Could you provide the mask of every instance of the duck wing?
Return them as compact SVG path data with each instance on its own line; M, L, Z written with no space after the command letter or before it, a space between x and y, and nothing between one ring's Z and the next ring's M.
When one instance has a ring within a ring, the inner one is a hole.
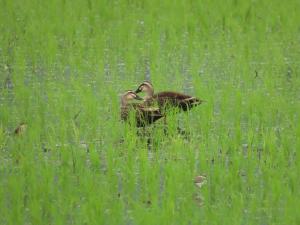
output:
M140 105L136 107L137 113L136 115L137 125L139 127L154 123L154 122L158 120L164 116L160 111L159 108L153 107L147 107Z
M153 95L153 101L157 101L158 104L160 108L168 107L177 107L184 111L186 111L189 109L202 103L202 100L192 96L177 92L167 91L163 91L165 92L159 92Z
M160 111L159 108L152 107L148 107L144 105L136 103L133 103L121 108L121 119L125 121L128 119L129 115L129 113L133 111L135 114L135 118L137 127L143 127L145 126L153 123L164 116Z

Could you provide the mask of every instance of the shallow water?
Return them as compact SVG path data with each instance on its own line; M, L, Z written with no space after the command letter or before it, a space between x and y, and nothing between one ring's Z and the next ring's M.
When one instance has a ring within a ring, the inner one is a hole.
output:
M61 224L187 224L231 224L235 223L252 224L298 224L299 193L298 166L300 93L299 64L300 53L297 10L299 5L295 0L284 6L280 1L244 2L228 1L220 7L219 2L210 1L190 2L180 1L175 4L171 1L157 2L111 2L105 5L95 1L71 3L44 2L41 6L30 0L25 2L3 2L0 27L4 35L0 38L0 174L1 224ZM120 96L125 90L134 89L144 80L151 80L156 91L171 90L187 93L205 100L203 104L187 113L168 115L167 136L162 121L146 129L147 136L139 136L136 128L120 121ZM194 183L194 177L205 174L208 182L199 190ZM29 125L23 135L13 135L14 130L22 121ZM177 130L178 125L186 134L181 136ZM196 200L201 195L201 205Z

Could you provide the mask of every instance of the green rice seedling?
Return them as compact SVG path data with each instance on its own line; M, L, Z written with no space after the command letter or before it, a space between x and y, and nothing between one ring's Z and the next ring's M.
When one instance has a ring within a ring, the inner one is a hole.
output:
M96 0L67 2L54 0L41 2L33 0L17 1L0 1L0 220L0 224L299 224L299 157L298 150L300 146L299 99L299 2L294 0L287 3L279 0L247 1L170 1L113 1L105 2ZM129 89L134 89L144 80L151 80L155 85L155 91L173 90L199 97L207 102L186 113L168 112L166 127L162 120L142 130L120 120L120 94ZM199 189L194 182L195 176L206 175L206 183ZM22 122L27 125L18 136L13 132Z

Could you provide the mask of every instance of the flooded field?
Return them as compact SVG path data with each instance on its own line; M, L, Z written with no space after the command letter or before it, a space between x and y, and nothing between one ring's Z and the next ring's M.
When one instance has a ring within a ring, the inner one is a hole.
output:
M95 1L21 0L11 1L0 0L0 224L300 224L300 190L299 167L300 131L300 2L295 0L284 2L278 0L248 1L227 0L223 1L169 1L146 0L142 1ZM167 126L162 119L145 128L137 128L120 120L120 97L128 89L134 90L145 80L151 80L155 91L172 90L198 97L206 101L189 111L167 116Z

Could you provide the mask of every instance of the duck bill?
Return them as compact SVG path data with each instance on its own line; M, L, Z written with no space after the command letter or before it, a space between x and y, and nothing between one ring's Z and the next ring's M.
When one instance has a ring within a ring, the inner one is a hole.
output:
M144 100L144 99L137 95L136 95L135 99L138 100Z
M135 92L136 93L140 93L142 91L138 88Z

